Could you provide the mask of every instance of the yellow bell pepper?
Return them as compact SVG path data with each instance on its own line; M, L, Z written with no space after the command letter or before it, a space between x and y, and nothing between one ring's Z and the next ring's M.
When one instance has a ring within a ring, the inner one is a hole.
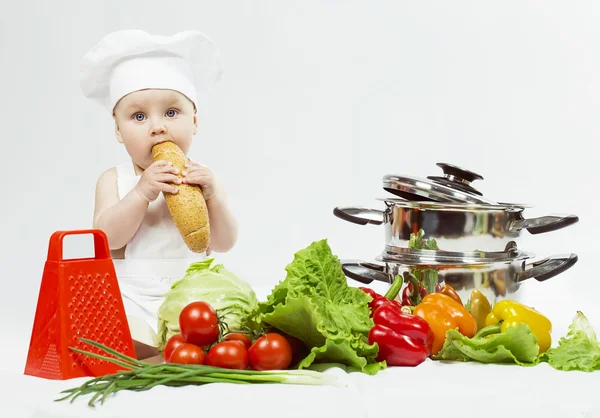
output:
M509 300L502 300L494 305L493 310L486 316L486 326L494 325L502 321L501 330L503 332L510 327L514 327L521 323L527 324L536 336L540 354L544 352L551 346L551 336L552 326L551 321L534 309L526 306L515 301Z
M473 289L469 300L470 312L475 319L477 323L477 327L478 331L486 326L486 319L488 315L491 311L491 306L488 300L485 295L481 293L478 289Z

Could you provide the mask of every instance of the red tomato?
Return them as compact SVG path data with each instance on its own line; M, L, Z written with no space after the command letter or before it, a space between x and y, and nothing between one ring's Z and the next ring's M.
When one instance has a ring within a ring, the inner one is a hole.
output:
M248 351L250 368L260 371L265 370L285 370L290 366L292 358L292 350L290 345L286 338L279 334L273 333L269 333L257 339Z
M243 370L248 368L248 353L244 345L237 341L223 341L213 346L208 352L206 360L206 364L210 366L231 369L238 369Z
M215 310L206 302L197 301L189 303L181 312L179 318L179 322L181 333L187 342L201 347L212 344L218 339L219 333L218 319Z
M245 334L239 333L228 333L224 338L225 341L236 341L242 343L246 349L249 349L252 344L252 340Z
M204 364L205 360L205 354L203 350L199 347L193 344L188 343L184 343L176 347L171 354L169 363L186 364Z
M174 334L168 341L165 346L163 353L164 361L169 362L170 357L174 349L180 345L186 343L186 341L181 334Z
M288 334L281 332L281 335L285 337L289 344L291 348L292 355L292 359L290 365L294 365L304 358L308 353L308 349L301 340Z

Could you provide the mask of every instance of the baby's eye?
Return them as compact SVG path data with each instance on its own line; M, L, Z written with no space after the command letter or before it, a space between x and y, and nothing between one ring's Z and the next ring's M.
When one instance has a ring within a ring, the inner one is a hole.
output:
M175 117L177 115L177 111L173 109L169 109L166 113L167 117Z
M133 118L137 121L144 121L145 117L146 116L142 113L137 113L133 115Z

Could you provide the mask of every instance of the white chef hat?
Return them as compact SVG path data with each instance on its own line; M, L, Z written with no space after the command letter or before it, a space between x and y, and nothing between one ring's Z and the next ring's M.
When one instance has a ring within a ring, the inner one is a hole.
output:
M98 102L112 112L118 101L127 94L144 89L170 89L178 91L186 96L198 107L199 100L210 92L213 85L222 78L223 66L219 52L214 42L201 32L195 31L184 31L171 36L153 35L141 30L120 30L107 35L88 51L81 62L80 75L80 84L84 95Z

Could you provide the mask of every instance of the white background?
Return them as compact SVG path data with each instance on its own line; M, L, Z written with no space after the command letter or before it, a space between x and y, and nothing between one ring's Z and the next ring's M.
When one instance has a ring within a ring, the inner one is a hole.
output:
M525 202L534 206L525 213L530 217L558 212L578 214L581 223L567 229L538 236L525 235L524 248L542 257L573 251L581 259L573 269L543 284L531 283L522 288L522 298L552 318L556 337L561 336L577 309L585 311L600 332L597 271L599 227L598 149L600 98L600 5L592 1L567 2L539 1L490 2L318 1L287 2L277 1L227 2L191 1L1 1L0 17L0 122L3 156L0 256L2 349L11 353L9 368L23 369L50 234L57 230L91 228L95 182L102 171L128 159L126 152L114 137L112 119L104 109L81 96L78 81L79 60L104 34L118 29L137 28L164 35L187 29L201 29L219 45L225 65L225 76L204 112L190 157L209 165L223 180L240 225L240 238L233 251L218 258L241 278L258 287L270 286L285 277L285 268L295 252L324 237L339 257L371 259L383 249L383 228L352 225L331 215L337 205L381 206L381 177L389 172L424 176L441 173L436 162L449 162L483 174L484 179L474 185L492 200ZM4 344L14 335L13 345Z

